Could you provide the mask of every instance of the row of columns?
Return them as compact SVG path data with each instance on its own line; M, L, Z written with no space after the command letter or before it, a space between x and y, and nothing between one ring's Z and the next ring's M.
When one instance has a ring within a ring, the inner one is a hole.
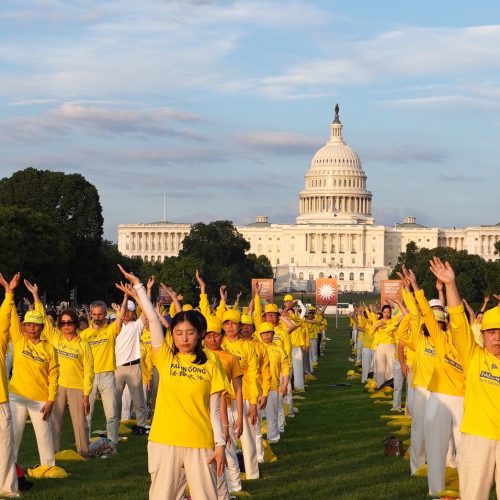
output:
M300 199L300 214L319 212L361 213L366 214L371 214L371 200L366 197L336 196L308 196Z
M125 248L130 251L140 251L145 252L149 251L156 252L160 251L177 253L181 250L183 239L187 236L188 232L132 232L125 235Z
M305 236L305 248L306 252L313 253L363 253L365 250L363 235L347 233L307 233Z

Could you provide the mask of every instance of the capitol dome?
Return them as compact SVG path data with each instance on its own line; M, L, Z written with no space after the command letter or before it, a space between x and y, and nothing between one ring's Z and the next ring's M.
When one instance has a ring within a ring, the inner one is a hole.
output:
M371 204L372 194L366 190L366 176L362 168L360 159L354 150L344 142L342 135L342 125L339 118L339 108L337 103L335 110L335 118L331 125L331 136L329 141L317 151L312 160L308 171L305 177L305 189L299 194L300 211L297 224L323 223L340 224L372 224Z

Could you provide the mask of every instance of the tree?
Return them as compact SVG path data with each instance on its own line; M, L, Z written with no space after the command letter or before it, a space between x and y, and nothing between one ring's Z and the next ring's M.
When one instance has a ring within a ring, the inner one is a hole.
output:
M70 243L67 235L56 221L46 214L34 211L29 208L9 207L0 207L0 219L2 223L0 227L0 246L2 250L0 264L0 271L8 277L19 271L24 277L40 284L42 294L47 291L52 298L68 297L69 291L68 275L69 265L69 256Z
M251 246L238 231L230 221L215 221L208 224L198 223L193 226L189 234L183 241L183 248L179 254L179 259L188 258L192 259L183 263L191 270L193 265L197 265L207 285L207 293L212 296L217 296L220 285L225 284L230 287L229 292L235 294L240 290L248 294L252 277L266 278L273 277L273 271L268 259L264 256L246 255ZM187 279L193 278L194 272Z
M56 295L56 298L65 298L67 289L77 287L81 300L90 300L91 294L100 284L98 277L101 272L97 265L102 242L103 224L102 210L97 189L80 174L69 174L36 169L31 167L15 173L9 178L0 179L0 205L28 209L51 220L53 225L52 234L58 236L67 253L51 270L56 276L59 271L64 275L64 285L49 289L51 293L58 294L64 287L65 293L61 296Z

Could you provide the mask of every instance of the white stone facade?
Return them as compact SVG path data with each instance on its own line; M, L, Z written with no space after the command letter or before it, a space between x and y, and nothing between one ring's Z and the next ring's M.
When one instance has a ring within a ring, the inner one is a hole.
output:
M251 245L250 252L268 257L275 271L277 290L307 290L312 288L315 279L325 277L337 278L339 290L369 292L379 289L380 280L385 279L410 240L420 248L448 247L479 255L487 260L495 260L494 246L500 239L500 225L445 229L420 226L413 217L407 217L392 229L374 224L371 208L372 194L367 190L366 177L357 154L342 139L342 127L336 106L336 115L331 127L331 138L314 156L305 178L305 187L299 196L299 213L296 224L270 224L266 216L258 216L255 223L237 228ZM190 232L191 224L164 223L146 224L119 224L118 229L118 250L126 256L139 256L148 261L162 261L165 257L178 255L183 239Z

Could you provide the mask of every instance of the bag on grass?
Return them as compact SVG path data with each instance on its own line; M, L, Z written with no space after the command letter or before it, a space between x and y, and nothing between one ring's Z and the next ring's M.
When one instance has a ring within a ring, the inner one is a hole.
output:
M405 453L405 449L402 441L394 437L390 436L383 441L384 445L384 456L394 456L403 457Z
M100 437L95 441L90 444L89 451L89 457L95 457L108 456L116 453L116 448L112 441L106 438Z

